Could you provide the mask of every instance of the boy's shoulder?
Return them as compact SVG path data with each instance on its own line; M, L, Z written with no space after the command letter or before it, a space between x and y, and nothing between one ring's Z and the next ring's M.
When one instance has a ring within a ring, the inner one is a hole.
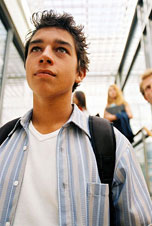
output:
M8 135L9 137L9 135L13 129L14 127L14 130L20 125L19 120L21 118L18 118L14 119L8 122L1 127L0 128L0 146L7 137Z

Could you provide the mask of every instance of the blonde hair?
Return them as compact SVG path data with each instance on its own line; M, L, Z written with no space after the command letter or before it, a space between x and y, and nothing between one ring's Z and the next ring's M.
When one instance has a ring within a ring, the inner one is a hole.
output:
M114 103L114 104L119 105L124 104L125 106L126 102L124 99L122 92L118 87L116 84L112 84L112 85L111 84L108 90L107 105L108 106ZM110 97L109 94L109 89L112 87L115 89L116 93L116 99L115 100Z
M144 97L143 83L144 80L149 77L152 76L152 69L147 69L141 76L140 87L140 91L143 95Z

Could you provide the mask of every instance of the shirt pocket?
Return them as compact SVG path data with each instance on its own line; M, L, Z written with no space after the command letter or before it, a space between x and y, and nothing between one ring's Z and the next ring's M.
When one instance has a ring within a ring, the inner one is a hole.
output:
M88 225L91 226L107 226L111 225L109 223L109 186L108 184L92 183L88 183L87 186L87 192L88 210Z

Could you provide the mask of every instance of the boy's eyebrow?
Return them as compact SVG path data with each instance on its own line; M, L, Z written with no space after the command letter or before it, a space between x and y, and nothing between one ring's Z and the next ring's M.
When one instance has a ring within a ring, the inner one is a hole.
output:
M64 41L60 39L56 39L55 42L55 43L63 45L66 45L72 49L72 45L68 42Z
M55 42L54 43L63 45L67 45L70 49L72 49L72 45L68 42L65 41L61 39L57 39L53 41ZM30 40L29 46L33 45L34 44L38 44L43 43L45 42L41 39L36 39L31 41Z
M37 39L29 42L29 46L33 44L36 44L43 43L43 40L41 39Z

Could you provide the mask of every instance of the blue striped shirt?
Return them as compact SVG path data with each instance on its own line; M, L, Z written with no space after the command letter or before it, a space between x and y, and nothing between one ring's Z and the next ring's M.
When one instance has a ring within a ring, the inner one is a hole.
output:
M57 176L58 206L59 212L58 214L60 226L109 226L109 188L107 184L100 183L96 161L90 141L90 135L88 123L88 118L75 106L72 114L70 118L60 130L57 139L56 151L57 165ZM134 150L127 140L119 131L115 129L116 141L116 161L112 188L113 200L115 211L116 225L126 226L146 226L152 223L152 203L139 165L135 157ZM24 175L28 150L28 128L32 113L30 110L25 116L20 119L21 126L10 134L0 147L0 226L13 225L14 218Z

